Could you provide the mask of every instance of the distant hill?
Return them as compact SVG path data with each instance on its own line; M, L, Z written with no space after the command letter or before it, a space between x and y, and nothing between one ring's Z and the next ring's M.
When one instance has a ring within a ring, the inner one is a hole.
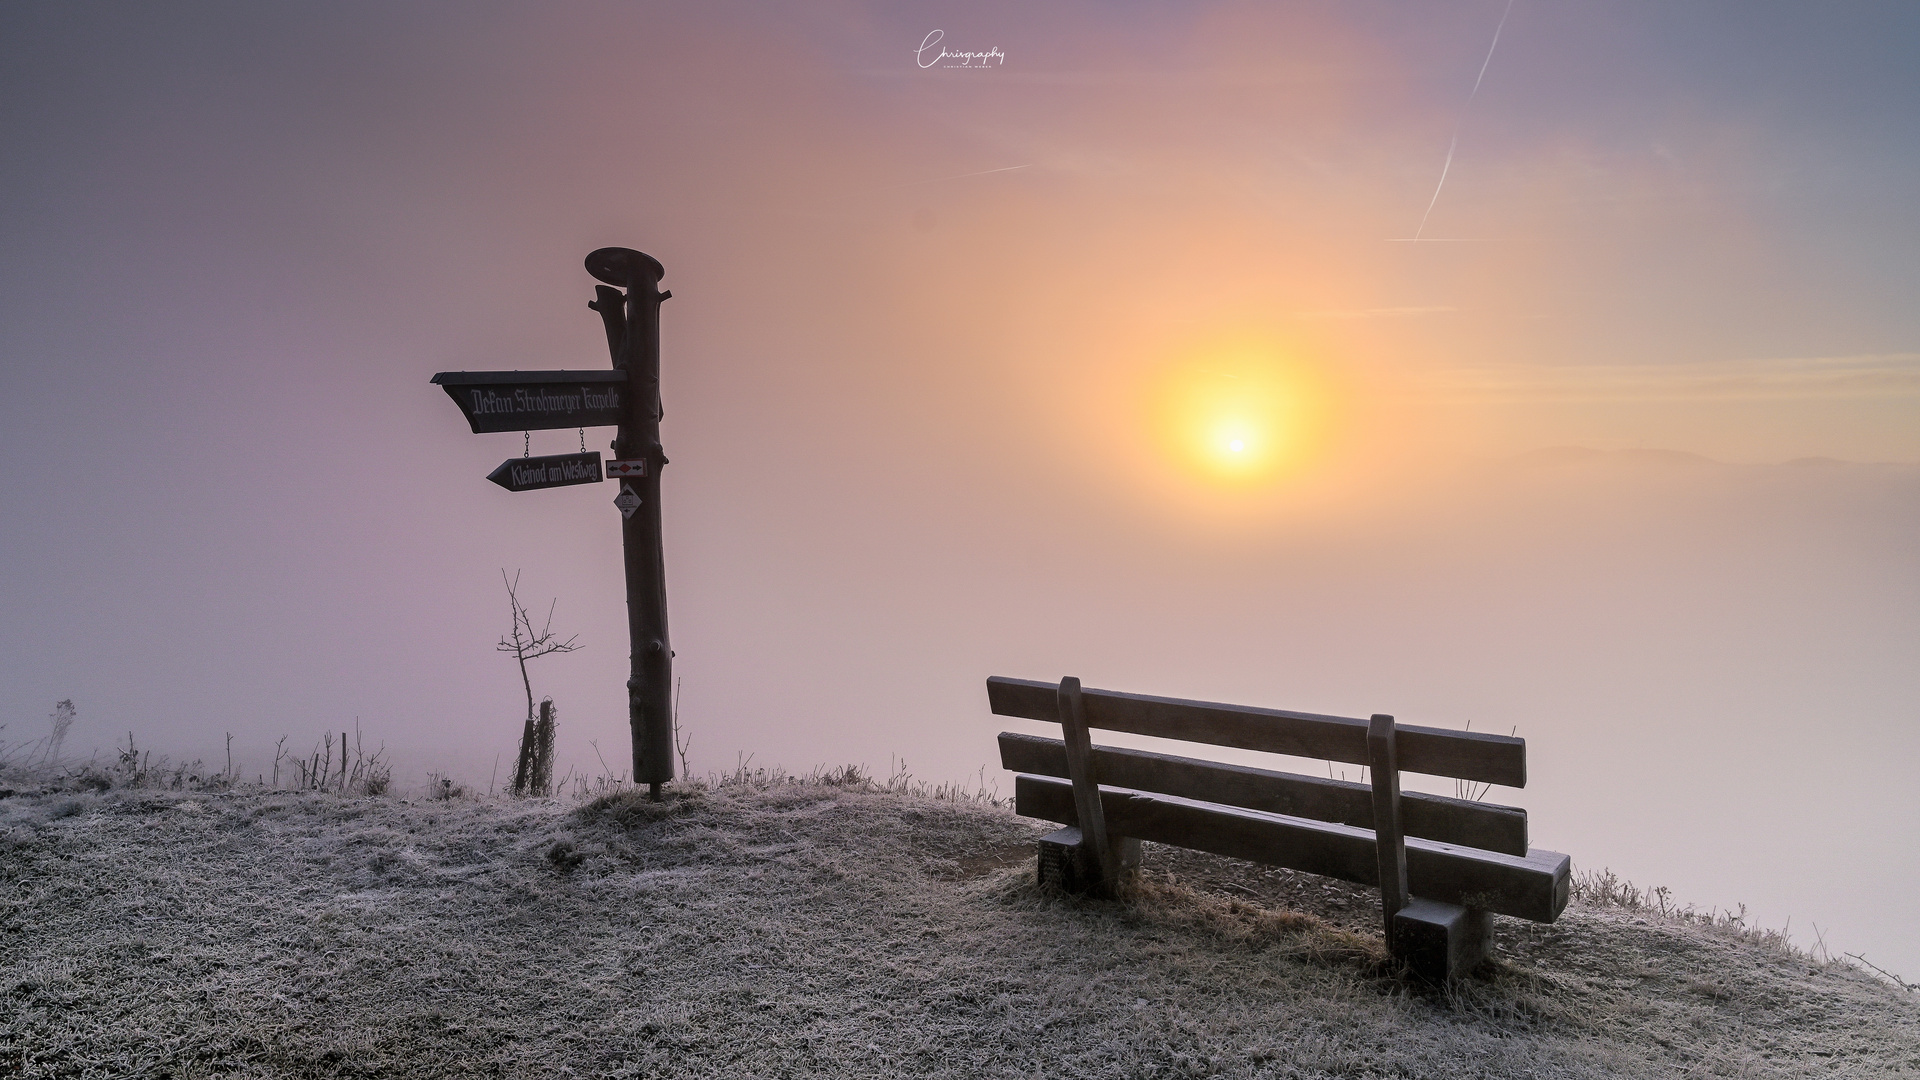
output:
M1381 957L1371 894L1321 879L1149 847L1143 888L1127 902L1095 902L1043 892L1032 879L1032 841L1041 829L998 807L885 791L845 771L802 783L762 775L680 790L659 806L622 795L596 802L429 800L286 793L36 792L0 799L0 1072L13 1076L231 1076L364 1077L540 1076L1343 1077L1887 1076L1920 1073L1920 1000L1846 966L1816 963L1764 936L1624 905L1618 887L1593 886L1551 927L1499 920L1497 963L1449 994L1402 982Z
M1513 461L1520 464L1543 465L1590 464L1610 462L1675 466L1694 466L1720 464L1712 459L1695 453L1673 450L1636 448L1607 451L1575 446L1544 448L1519 455Z
M1725 468L1836 468L1877 469L1911 467L1910 463L1886 462L1866 463L1821 456L1802 457L1775 464L1753 465L1733 465L1692 452L1653 448L1628 448L1608 451L1579 446L1556 446L1537 449L1506 459L1510 464L1541 466L1589 464L1634 464L1654 466L1719 466Z

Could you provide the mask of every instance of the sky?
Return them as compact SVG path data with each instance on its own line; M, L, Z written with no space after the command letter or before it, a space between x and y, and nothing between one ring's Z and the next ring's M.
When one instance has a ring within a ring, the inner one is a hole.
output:
M0 745L39 738L58 699L78 708L68 756L106 755L129 737L158 754L268 770L279 738L300 751L345 728L387 747L407 785L439 772L483 790L510 768L524 704L513 663L493 650L508 621L502 570L584 647L533 664L534 693L556 699L561 770L598 777L626 761L624 592L611 485L509 494L483 478L524 446L516 434L473 435L431 377L436 371L606 366L584 255L608 244L643 249L666 266L662 338L667 583L682 723L694 771L845 764L1010 790L993 733L1041 728L987 714L984 678L1079 676L1088 686L1522 734L1531 783L1489 796L1528 807L1536 844L1791 932L1796 941L1919 975L1920 812L1911 762L1920 754L1920 264L1919 10L1901 4L1583 6L1468 1L1430 4L403 5L11 4L0 10L0 597ZM532 432L533 454L605 448L612 430Z

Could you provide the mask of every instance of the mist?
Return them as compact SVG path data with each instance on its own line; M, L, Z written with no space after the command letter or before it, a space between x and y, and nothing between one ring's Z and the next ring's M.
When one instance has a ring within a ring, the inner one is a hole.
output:
M1911 201L1912 18L1844 12L1821 18L1705 6L1607 16L1519 3L1470 112L1464 105L1502 3L1421 10L1345 5L1117 13L1085 6L771 14L756 8L200 7L165 12L21 4L0 15L0 223L0 545L8 567L0 657L0 742L40 737L55 700L76 702L70 757L126 744L222 764L228 734L242 774L355 727L394 755L403 787L440 772L482 791L509 776L525 700L509 657L503 569L582 651L533 663L533 690L559 707L560 774L617 775L628 763L624 594L610 484L511 495L482 479L506 457L606 447L611 429L472 436L430 377L436 371L607 364L583 256L601 245L637 246L662 261L666 552L681 721L693 771L848 764L1011 789L996 759L983 680L994 674L1517 734L1529 740L1530 785L1489 795L1530 809L1534 842L1709 907L1747 903L1756 919L1911 975L1920 824L1910 771L1920 693L1920 327L1909 303L1920 225ZM1161 404L1179 379L1235 376L1245 355L1311 390L1314 437L1252 481L1175 451ZM936 25L956 47L1000 47L995 69L919 68L912 51ZM1454 165L1419 244L1409 244L1456 130Z

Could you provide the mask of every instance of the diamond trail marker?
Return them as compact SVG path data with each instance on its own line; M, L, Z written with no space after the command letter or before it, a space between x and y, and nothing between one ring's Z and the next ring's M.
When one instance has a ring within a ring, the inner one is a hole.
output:
M633 490L631 486L623 483L621 493L613 500L614 504L621 512L624 518L630 519L635 511L642 505L642 500Z
M510 491L524 491L599 482L603 480L600 453L594 452L509 459L488 475L487 479Z
M659 800L662 784L675 776L671 705L671 649L668 638L659 473L667 461L660 441L659 308L672 294L657 287L665 271L657 260L632 248L601 248L586 256L586 270L601 283L589 305L602 319L612 363L611 370L552 370L437 373L431 381L447 391L476 434L617 425L612 458L603 472L598 452L508 460L488 478L514 492L596 482L604 475L620 478L622 490L614 502L621 512L630 644L629 717L633 738L633 781L648 784L652 799Z

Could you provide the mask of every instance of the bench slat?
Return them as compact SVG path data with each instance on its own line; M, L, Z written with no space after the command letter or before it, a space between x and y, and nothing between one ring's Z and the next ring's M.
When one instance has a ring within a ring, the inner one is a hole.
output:
M1083 695L1089 727L1265 752L1362 764L1367 763L1366 720L1084 688ZM1525 739L1410 725L1396 726L1396 747L1400 770L1519 787L1526 785ZM994 714L1058 723L1057 684L995 676L987 679L990 704Z
M1093 746L1095 771L1103 784L1370 829L1374 826L1370 787L1366 785L1130 749ZM1527 853L1527 812L1523 809L1413 792L1401 792L1402 824L1407 835L1520 856ZM1003 768L1013 772L1068 778L1069 773L1063 740L1016 733L998 735Z
M1231 807L1198 805L1147 794L1102 790L1102 804L1109 830L1115 835L1201 850L1369 885L1378 886L1378 866L1373 832L1338 824L1270 815ZM1552 923L1568 902L1571 860L1563 854L1534 848L1523 858L1412 838L1405 841L1409 890L1415 896L1546 923ZM1071 782L1041 776L1019 775L1015 784L1016 814L1071 825L1076 823Z

